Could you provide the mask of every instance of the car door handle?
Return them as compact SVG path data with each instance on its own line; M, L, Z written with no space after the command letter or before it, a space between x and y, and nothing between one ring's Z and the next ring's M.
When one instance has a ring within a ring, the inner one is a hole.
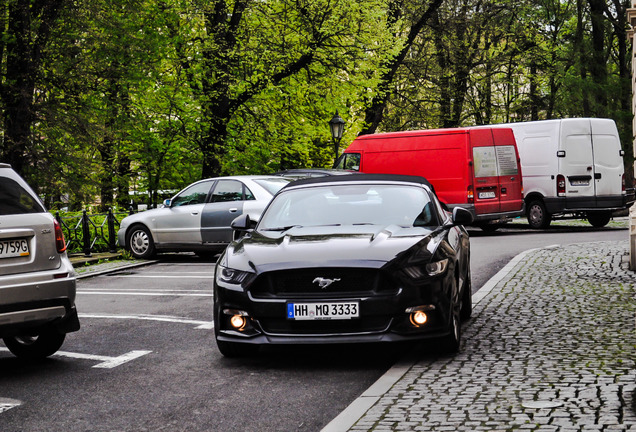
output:
M236 208L230 208L229 211L231 213L235 213L239 210Z
M198 215L198 212L191 212L191 215L195 216Z

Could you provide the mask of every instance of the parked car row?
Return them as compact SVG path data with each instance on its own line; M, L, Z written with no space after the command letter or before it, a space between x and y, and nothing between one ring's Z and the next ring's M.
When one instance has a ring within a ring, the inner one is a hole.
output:
M547 228L554 216L584 217L595 227L606 226L615 211L627 209L634 202L634 189L626 189L623 162L623 152L615 122L609 119L574 118L462 128L374 134L357 137L335 163L334 167L368 173L385 173L419 175L428 179L435 188L441 200L451 208L458 206L468 209L474 215L474 224L488 230L492 230L514 217L525 214L532 228Z

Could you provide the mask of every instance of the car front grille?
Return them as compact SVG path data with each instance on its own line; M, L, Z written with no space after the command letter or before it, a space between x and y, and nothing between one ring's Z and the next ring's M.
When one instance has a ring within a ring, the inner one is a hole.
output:
M333 299L380 295L392 295L398 292L397 284L393 282L389 276L377 269L333 268L307 268L302 269L267 272L259 276L248 289L254 298L271 299L275 298L284 299L309 299L328 298Z

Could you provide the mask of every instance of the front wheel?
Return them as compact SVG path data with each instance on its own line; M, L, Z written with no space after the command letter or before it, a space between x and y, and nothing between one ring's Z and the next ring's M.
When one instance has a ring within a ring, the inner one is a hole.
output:
M144 225L136 225L129 229L127 244L133 256L139 259L149 259L153 257L155 253L155 248L153 240L149 230Z
M527 215L527 219L529 224L531 228L538 229L544 229L550 226L551 219L551 215L547 211L543 202L539 200L530 202L528 206Z
M456 353L459 351L461 340L461 319L462 299L460 299L456 280L454 280L452 290L453 296L450 313L449 334L442 339L442 350L446 353Z
M60 333L53 329L47 329L36 335L27 334L8 337L3 338L4 343L11 353L13 353L16 357L28 360L39 360L47 357L58 351L62 345L65 339L65 333Z

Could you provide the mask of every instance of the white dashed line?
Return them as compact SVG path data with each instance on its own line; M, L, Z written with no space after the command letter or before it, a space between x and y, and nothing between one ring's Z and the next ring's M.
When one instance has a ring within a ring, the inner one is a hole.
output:
M92 366L94 368L106 368L108 369L116 367L135 359L148 354L153 351L141 350L137 350L115 357L94 355L61 351L56 352L53 356L58 356L86 360L99 361L99 364ZM0 348L0 351L10 352L5 348Z
M79 318L98 319L125 319L144 320L177 323L194 325L198 329L213 329L214 325L213 321L203 321L171 316L153 315L121 315L89 313L80 313Z

